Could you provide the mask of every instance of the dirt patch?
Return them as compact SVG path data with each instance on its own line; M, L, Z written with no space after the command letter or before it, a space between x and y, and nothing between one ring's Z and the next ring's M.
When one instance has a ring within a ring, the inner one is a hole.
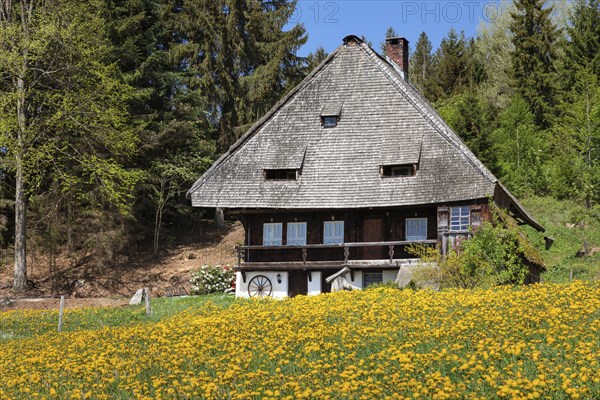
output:
M211 222L207 221L201 224L195 232L185 232L173 237L172 245L164 246L158 257L153 257L150 251L141 251L136 254L120 258L114 265L93 266L86 262L85 254L75 258L59 257L53 267L41 257L37 256L34 263L29 262L28 277L31 281L31 289L24 293L13 293L12 288L12 261L7 260L0 270L0 299L9 298L13 304L9 307L0 307L0 310L15 308L51 308L58 307L58 299L62 294L68 297L68 307L101 306L116 306L126 304L137 289L144 287L150 288L153 296L163 296L184 294L190 291L189 279L192 272L205 264L233 265L236 261L234 247L243 243L244 235L243 226L239 223L228 223L224 230L216 230ZM38 301L16 300L26 298L43 299Z
M23 298L21 299L10 299L10 304L8 305L0 306L0 311L5 311L13 309L59 309L60 298ZM69 298L65 300L65 308L99 307L119 307L129 305L129 299L123 298L119 299L101 298Z

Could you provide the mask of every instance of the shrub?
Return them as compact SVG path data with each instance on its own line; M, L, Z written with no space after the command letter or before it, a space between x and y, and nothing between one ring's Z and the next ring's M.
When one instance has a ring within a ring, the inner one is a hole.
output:
M217 265L213 266L209 265L203 265L197 272L192 273L190 281L191 285L191 290L193 294L206 294L224 291L231 289L235 274L233 270L230 266L225 266Z
M534 253L529 247L530 245L517 228L506 221L506 215L496 207L492 206L492 221L483 223L473 231L473 237L463 242L454 249L450 249L446 256L442 256L438 249L421 246L411 246L407 251L421 258L422 264L417 273L418 278L427 281L433 281L443 287L459 287L463 288L486 287L502 284L522 284L527 276L529 269L524 260L532 261Z

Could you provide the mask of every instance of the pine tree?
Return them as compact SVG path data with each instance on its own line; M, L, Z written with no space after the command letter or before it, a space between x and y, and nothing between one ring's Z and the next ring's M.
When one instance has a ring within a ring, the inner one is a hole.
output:
M229 0L222 2L183 0L181 6L175 10L174 20L182 41L180 45L184 65L189 66L188 72L191 76L190 87L200 89L207 102L209 120L218 132L218 147L221 152L227 149L250 125L267 111L280 97L303 77L302 58L296 56L296 51L306 40L304 28L300 25L284 30L295 8L295 2L284 0L265 2L254 0Z
M436 84L435 63L434 55L432 53L432 45L426 33L422 32L417 42L415 51L410 59L411 81L414 86L430 101L434 101Z
M512 42L515 48L512 54L512 68L517 92L529 105L534 117L535 124L541 128L546 129L550 127L557 110L557 80L555 64L557 57L556 43L560 32L551 20L552 6L546 7L546 0L515 0L516 11L511 13L512 21L510 28L513 34Z
M447 98L468 88L473 83L473 66L472 53L463 31L459 35L452 27L447 36L442 41L435 57L436 62L435 67L439 93L437 97L442 99Z
M588 208L600 201L600 88L598 76L585 67L577 72L573 86L561 105L563 115L554 130L554 137L552 151L553 157L549 166L552 176L550 187L552 192L556 197L563 198L577 199L583 201Z
M567 29L569 39L566 46L565 69L565 73L570 77L568 87L570 89L575 80L575 75L583 69L587 69L592 72L600 79L600 0L576 0L570 14L570 24Z
M135 223L132 229L142 232L143 236L153 236L153 255L158 254L163 225L176 222L184 214L189 221L194 215L194 209L185 206L184 193L214 160L215 152L213 136L215 132L207 120L208 100L196 82L198 78L187 62L189 47L196 45L187 41L173 13L179 11L178 7L170 8L167 1L141 0L103 0L107 31L113 45L112 54L124 77L135 89L135 96L129 101L129 108L142 143L138 156L134 161L134 166L144 172L143 181L138 185L134 211Z
M306 58L306 73L309 73L323 61L328 57L328 54L322 46L319 46L315 51L310 53Z
M386 31L385 36L386 39L399 37L398 36L395 30L392 26L389 26ZM386 53L386 42L385 40L381 42L380 46L381 52L385 57Z

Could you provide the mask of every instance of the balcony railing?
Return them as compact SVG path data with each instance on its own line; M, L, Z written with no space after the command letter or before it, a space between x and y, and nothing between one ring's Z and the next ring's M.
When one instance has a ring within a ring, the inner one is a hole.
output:
M344 264L348 263L350 256L350 249L357 248L367 248L380 247L387 248L390 262L393 263L396 246L405 246L414 244L429 245L434 245L438 244L438 240L416 240L414 241L394 241L372 242L353 242L338 244L317 244L297 245L275 246L252 245L236 246L237 257L238 261L238 267L241 265L242 261L246 261L246 253L252 250L269 251L296 250L301 250L302 257L302 261L306 266L310 250L339 249L343 249L344 260Z

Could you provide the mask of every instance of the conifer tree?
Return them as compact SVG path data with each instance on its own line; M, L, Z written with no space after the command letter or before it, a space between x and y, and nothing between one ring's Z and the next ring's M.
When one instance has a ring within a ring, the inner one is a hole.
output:
M309 53L306 59L306 73L309 73L323 61L328 57L328 54L322 46L320 46L313 52Z
M174 18L178 34L181 38L180 46L183 64L189 66L190 88L199 88L206 99L209 120L218 132L218 147L220 151L226 150L250 125L267 111L280 97L303 77L302 60L295 52L306 40L304 28L298 24L287 30L283 29L292 15L295 7L295 1L281 0L269 2L254 0L229 0L222 2L182 0L180 7L174 10Z
M386 31L385 35L385 39L394 38L398 36L395 30L392 26L389 26ZM381 42L380 46L381 52L385 57L386 53L386 42L385 40Z
M436 53L435 62L436 78L437 78L439 94L437 98L447 98L469 87L473 80L473 63L472 56L473 52L470 49L463 31L459 35L452 27L447 36L442 41L439 48Z
M570 14L570 23L567 28L568 40L566 47L565 70L566 75L570 77L568 87L570 88L575 79L575 75L583 69L587 69L593 73L600 79L600 0L576 0Z
M512 70L515 81L516 91L529 105L534 117L534 121L537 126L544 129L549 128L555 116L557 103L557 81L555 63L557 56L557 40L560 33L551 19L552 5L547 6L545 0L514 0L516 10L511 13L512 19L510 26L514 48L512 55Z
M565 57L561 73L563 90L560 97L561 116L553 130L554 136L553 158L548 169L552 172L551 191L557 197L583 200L588 208L600 200L600 117L600 2L596 0L576 0L573 6L567 28L568 38L565 48Z
M589 208L600 201L600 84L597 76L586 67L577 71L574 84L561 105L563 116L553 130L554 136L552 151L553 157L549 166L552 176L550 187L553 195L560 198L567 198L580 200Z
M422 32L416 44L415 51L410 59L411 78L411 82L428 100L433 101L435 94L434 95L436 77L434 68L435 64L434 56L432 53L432 45L426 33Z

